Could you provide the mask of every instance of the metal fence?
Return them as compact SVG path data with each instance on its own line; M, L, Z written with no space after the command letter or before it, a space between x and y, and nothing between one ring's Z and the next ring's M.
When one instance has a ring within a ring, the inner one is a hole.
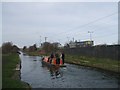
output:
M106 58L116 60L120 59L119 57L120 57L119 53L120 49L120 45L102 45L104 46L99 46L87 47L73 48L66 48L65 47L64 52L68 54L78 55L91 57L102 58Z

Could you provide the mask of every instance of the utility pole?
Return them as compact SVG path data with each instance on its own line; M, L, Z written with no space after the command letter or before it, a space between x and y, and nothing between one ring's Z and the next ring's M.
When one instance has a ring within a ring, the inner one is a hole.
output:
M92 35L93 31L88 31L88 32L90 35L90 41L92 41Z
M46 42L48 37L45 37L45 42Z
M74 36L73 38L73 43L74 41Z
M40 37L40 47L41 45L41 35Z

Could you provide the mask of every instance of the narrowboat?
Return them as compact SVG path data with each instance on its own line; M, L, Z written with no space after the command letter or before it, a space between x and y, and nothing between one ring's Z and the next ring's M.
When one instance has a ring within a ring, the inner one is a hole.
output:
M56 58L53 58L50 64L49 57L47 56L44 57L43 56L41 62L43 66L44 66L44 65L49 67L53 67L57 66L56 62ZM60 59L60 63L59 66L62 67L66 67L66 65L62 64L62 59Z

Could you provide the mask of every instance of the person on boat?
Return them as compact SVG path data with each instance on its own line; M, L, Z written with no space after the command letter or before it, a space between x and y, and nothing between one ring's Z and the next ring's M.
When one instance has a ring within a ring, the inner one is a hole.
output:
M54 57L53 51L50 56L50 63L52 63L52 60Z
M50 62L50 57L48 57L48 61L46 62Z
M60 63L60 58L58 53L55 54L56 60L56 64L59 65Z
M64 64L65 55L64 52L62 52L60 57L62 58L62 63Z

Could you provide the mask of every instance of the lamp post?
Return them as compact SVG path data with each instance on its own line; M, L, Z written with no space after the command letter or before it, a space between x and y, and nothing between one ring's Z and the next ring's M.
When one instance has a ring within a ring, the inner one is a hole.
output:
M40 47L41 45L41 35L40 37Z
M45 42L46 42L48 37L45 37Z
M92 41L92 35L93 31L88 31L88 32L90 35L90 41Z

